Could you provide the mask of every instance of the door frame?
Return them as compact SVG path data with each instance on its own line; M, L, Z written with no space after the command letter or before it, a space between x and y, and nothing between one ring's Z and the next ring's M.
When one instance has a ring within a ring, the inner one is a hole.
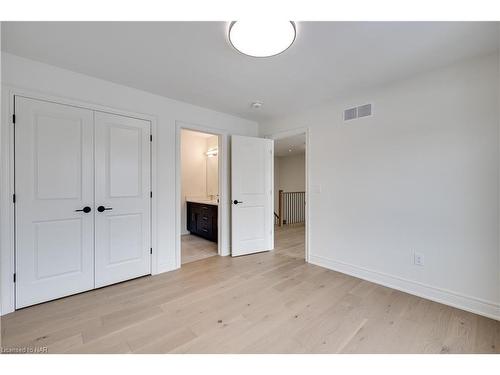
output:
M228 132L223 130L207 126L178 120L176 123L175 174L176 187L176 200L175 213L176 217L175 238L175 255L176 268L181 268L181 229L182 225L181 220L182 201L181 192L181 174L182 170L181 161L181 134L182 130L190 130L218 136L218 171L219 193L218 218L218 255L222 256L226 256L230 255L230 243L229 239L230 227L227 199L228 177L228 154L226 151L228 148Z
M310 215L310 191L311 191L309 171L310 171L309 163L310 157L309 152L310 148L309 145L310 141L309 127L302 127L284 131L280 131L266 135L263 137L275 140L283 139L292 136L301 134L305 134L305 199L306 203L305 212L305 261L309 263L310 261ZM274 168L273 173L274 175Z
M151 275L157 274L159 270L158 264L157 245L157 177L156 173L157 167L157 117L153 115L123 110L84 101L70 99L32 90L28 90L14 86L2 85L1 107L6 109L2 114L0 132L0 149L1 153L0 176L0 272L0 316L15 311L15 283L13 277L16 269L15 258L15 206L12 199L15 187L14 140L14 130L13 117L15 106L15 97L17 96L102 112L149 121L152 138L150 151L151 155L150 164L150 184L152 192L151 205L151 244L153 248L151 259Z

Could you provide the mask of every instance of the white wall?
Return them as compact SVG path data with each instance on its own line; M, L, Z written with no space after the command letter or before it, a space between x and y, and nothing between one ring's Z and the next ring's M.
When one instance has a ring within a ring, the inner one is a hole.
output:
M301 154L296 154L288 156L275 157L275 212L278 212L279 202L279 190L282 190L286 192L292 192L305 191L305 153Z
M291 156L279 157L279 189L289 192L305 191L305 154L297 154Z
M2 84L35 91L42 93L98 105L106 106L121 110L147 114L155 117L157 122L157 131L154 141L157 152L157 168L153 173L156 177L155 197L158 227L157 238L153 238L155 256L158 256L158 273L176 268L176 241L175 236L176 216L175 146L176 140L176 122L181 121L188 124L196 124L218 129L233 134L256 136L258 131L257 123L145 92L19 57L6 53L2 53ZM10 197L8 189L3 189L1 194L2 212L0 218L1 231L2 264L5 268L13 262L7 250L13 238L9 228L10 210ZM8 155L9 138L10 130L8 100L4 100L8 89L4 87L2 106L2 126L1 130L2 148L2 187L8 186L10 173ZM13 302L11 272L2 279L2 301L6 307ZM229 248L229 230L226 237L221 239L221 246Z
M351 97L346 100L292 116L261 124L261 135L267 135L294 128L309 127L310 251L311 262L500 319L499 186L499 64L497 54L466 61ZM368 102L374 103L374 116L346 123L342 122L342 109ZM413 251L424 254L425 265L421 267L413 265Z

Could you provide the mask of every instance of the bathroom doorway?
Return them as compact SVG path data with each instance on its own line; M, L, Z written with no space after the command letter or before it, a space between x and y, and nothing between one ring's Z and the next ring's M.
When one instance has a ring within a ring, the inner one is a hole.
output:
M180 217L181 229L180 233L181 237L181 265L205 259L219 254L220 185L219 161L220 139L218 135L187 129L181 129L180 135L181 203Z

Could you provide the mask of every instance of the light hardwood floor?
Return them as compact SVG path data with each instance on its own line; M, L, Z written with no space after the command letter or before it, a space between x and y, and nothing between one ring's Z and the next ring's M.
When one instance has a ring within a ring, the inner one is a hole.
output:
M213 242L197 236L189 234L181 236L181 263L184 264L196 261L210 257L218 255L218 247L217 243Z
M215 256L184 265L182 269L152 277L147 277L24 309L2 317L3 347L47 346L49 353L353 353L500 353L500 322L495 321L319 267L304 262L304 230L301 226L278 229L276 233L277 249L272 252L236 258Z

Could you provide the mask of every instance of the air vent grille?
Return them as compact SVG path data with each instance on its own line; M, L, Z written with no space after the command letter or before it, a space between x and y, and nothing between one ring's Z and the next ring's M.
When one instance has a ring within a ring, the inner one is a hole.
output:
M367 104L357 107L358 117L358 118L362 117L366 117L371 115L372 113L372 108L371 104Z
M344 121L352 120L357 118L357 108L349 108L351 109L346 109L344 112Z
M372 114L372 104L364 104L366 105L362 105L344 110L344 121L347 121L359 118L371 116Z

